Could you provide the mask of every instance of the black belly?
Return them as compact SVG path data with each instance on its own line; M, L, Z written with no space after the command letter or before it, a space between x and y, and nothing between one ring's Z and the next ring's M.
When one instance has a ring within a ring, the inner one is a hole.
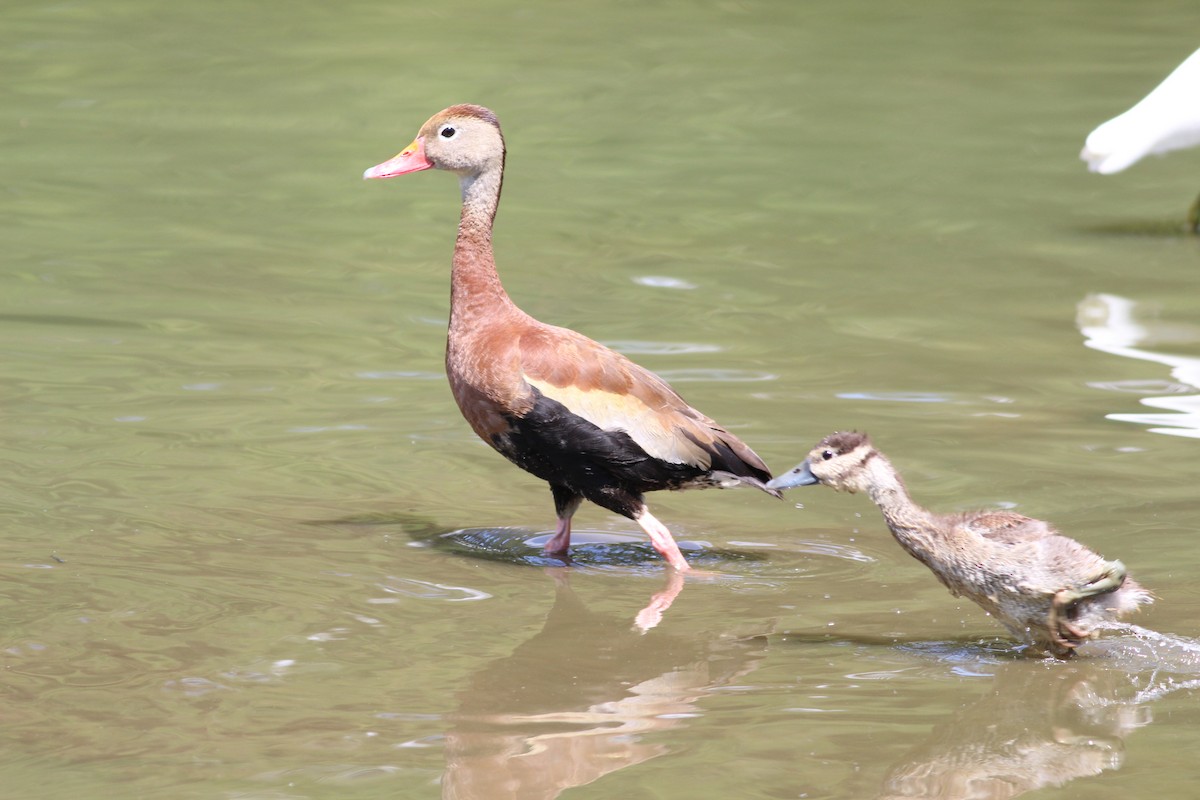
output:
M543 395L535 389L536 400L531 410L522 417L509 417L510 431L492 436L491 445L521 468L550 483L564 488L612 511L629 517L642 506L642 492L677 488L703 483L710 470L696 465L667 462L649 455L625 431L607 431L573 413L562 404Z

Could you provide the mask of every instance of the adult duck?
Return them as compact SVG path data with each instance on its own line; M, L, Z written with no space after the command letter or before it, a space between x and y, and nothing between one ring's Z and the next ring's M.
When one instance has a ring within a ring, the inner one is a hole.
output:
M440 112L424 123L414 141L395 157L365 171L364 178L386 178L433 168L454 172L459 179L463 205L453 257L446 368L451 388L462 414L478 436L518 466L549 483L558 517L555 532L545 545L546 554L565 557L570 543L572 517L584 499L636 522L671 566L682 572L690 569L668 529L650 513L642 495L647 491L748 484L779 497L778 492L764 486L771 476L764 462L744 443L684 401L664 380L621 355L572 330L541 323L516 307L502 286L493 257L492 229L501 193L506 147L496 114L478 105L455 105Z
M1079 644L1139 605L1152 602L1152 595L1131 579L1120 561L1107 561L1077 541L1062 535L1045 522L1008 511L984 511L947 515L932 513L912 501L897 470L863 433L839 432L824 438L801 464L767 484L778 489L821 483L841 492L866 492L882 512L887 525L902 548L928 567L955 596L965 596L981 606L1026 644L1059 657L1069 656Z

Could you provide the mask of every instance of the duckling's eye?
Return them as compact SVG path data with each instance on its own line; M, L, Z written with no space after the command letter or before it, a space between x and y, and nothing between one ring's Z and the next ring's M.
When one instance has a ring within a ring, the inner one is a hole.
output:
M826 461L831 460L835 455L833 451L829 450L824 450L821 455L822 459Z
M452 125L444 125L439 130L439 135L444 138L449 139L454 137L458 131Z

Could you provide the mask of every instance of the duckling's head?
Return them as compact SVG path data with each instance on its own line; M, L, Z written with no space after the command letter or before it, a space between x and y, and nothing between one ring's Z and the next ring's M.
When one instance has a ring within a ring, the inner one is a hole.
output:
M805 460L794 468L769 482L768 488L783 489L820 483L839 491L854 493L867 490L870 478L865 467L867 462L877 454L866 434L857 432L837 432L826 437L814 447Z
M479 105L461 104L443 110L426 121L413 141L396 156L365 171L364 178L385 178L432 168L447 170L462 175L478 175L490 170L503 170L505 147L497 116L490 110Z

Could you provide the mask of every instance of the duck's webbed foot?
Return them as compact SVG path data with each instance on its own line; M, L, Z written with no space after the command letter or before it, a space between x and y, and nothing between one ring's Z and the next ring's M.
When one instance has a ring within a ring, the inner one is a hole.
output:
M1061 589L1053 597L1048 618L1048 626L1057 643L1065 648L1073 649L1090 636L1089 632L1073 624L1068 618L1070 609L1083 600L1117 590L1124 583L1127 570L1121 561L1108 562L1107 568L1095 578L1081 586Z

